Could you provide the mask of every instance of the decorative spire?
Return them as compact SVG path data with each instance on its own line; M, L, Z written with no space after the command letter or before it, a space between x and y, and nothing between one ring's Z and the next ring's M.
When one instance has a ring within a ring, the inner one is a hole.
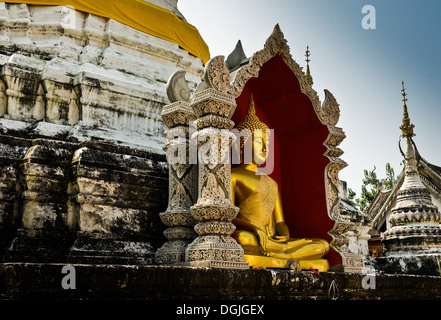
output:
M313 84L313 80L311 75L310 72L309 64L310 60L309 58L310 56L309 46L307 46L306 55L305 53L307 65L306 76L308 82L311 86Z
M404 85L404 81L402 81L402 88L401 93L402 91L403 100L402 100L404 104L403 107L403 115L402 126L401 124L400 128L402 131L402 137L410 138L415 135L413 131L414 125L410 123L410 119L408 114L406 101L407 101L405 89Z

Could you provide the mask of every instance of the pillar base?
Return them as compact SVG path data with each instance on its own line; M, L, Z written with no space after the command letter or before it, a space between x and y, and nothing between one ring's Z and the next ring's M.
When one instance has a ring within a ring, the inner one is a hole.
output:
M249 269L249 264L243 260L244 253L243 249L235 240L229 236L221 235L204 235L197 238L187 247L186 254L186 263L191 266L222 268L239 269Z
M200 261L196 261L186 262L184 265L195 267L219 268L228 269L249 269L250 267L249 263L247 262L222 261L212 260L202 260Z
M185 252L188 245L190 241L176 240L172 240L174 241L169 241L165 243L162 247L158 249L155 255L155 263L158 264L171 264L171 265L184 263L185 259Z

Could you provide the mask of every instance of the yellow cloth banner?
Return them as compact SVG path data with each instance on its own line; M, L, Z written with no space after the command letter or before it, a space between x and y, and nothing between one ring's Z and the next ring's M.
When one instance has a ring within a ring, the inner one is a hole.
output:
M177 44L192 54L200 58L204 64L210 59L210 55L208 47L195 27L175 15L171 11L141 0L20 0L4 1L10 3L22 3L40 5L71 6L77 10L82 11L103 17L113 19L121 23L151 35Z

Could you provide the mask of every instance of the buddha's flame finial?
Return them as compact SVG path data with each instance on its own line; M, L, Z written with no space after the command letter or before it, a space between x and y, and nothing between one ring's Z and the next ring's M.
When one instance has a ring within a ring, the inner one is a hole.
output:
M402 135L403 139L405 137L410 138L415 135L413 131L414 125L410 123L410 119L408 113L406 101L407 101L405 89L404 85L404 81L402 81L402 90L401 90L403 98L404 105L403 106L403 115L402 126L401 124L400 128L402 131Z
M255 106L254 101L253 95L251 93L250 97L246 116L244 118L237 126L236 128L240 131L247 129L251 131L252 132L257 129L262 130L267 130L268 126L260 120L256 114Z
M310 71L309 63L311 60L309 59L310 55L309 46L307 46L306 55L305 53L307 65L306 76L306 78L309 84L311 85L313 84L313 80Z
M269 134L268 127L265 123L260 120L256 114L256 112L253 95L251 93L250 97L246 116L244 118L236 127L242 135L240 142L242 150L246 141L251 137L255 130L263 130Z
M247 115L253 116L254 118L254 115L257 119L256 113L254 101L253 95L251 93L248 106L247 111Z

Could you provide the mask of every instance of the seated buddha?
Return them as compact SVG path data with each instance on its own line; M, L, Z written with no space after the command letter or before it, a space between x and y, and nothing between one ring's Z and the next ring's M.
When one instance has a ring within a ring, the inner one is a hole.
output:
M327 260L322 258L329 252L329 245L327 241L321 239L291 238L289 230L285 222L281 198L277 182L267 175L263 174L257 174L258 167L265 162L268 155L269 136L270 132L267 125L259 120L255 112L253 99L251 96L247 114L237 128L240 133L240 139L241 163L231 171L231 195L232 201L240 210L238 215L233 221L237 229L232 235L243 248L245 255L245 261L249 262L251 267L270 268L289 268L298 270L312 268L322 272L328 270L329 264ZM251 143L253 159L250 163L244 163L243 151L245 143Z

